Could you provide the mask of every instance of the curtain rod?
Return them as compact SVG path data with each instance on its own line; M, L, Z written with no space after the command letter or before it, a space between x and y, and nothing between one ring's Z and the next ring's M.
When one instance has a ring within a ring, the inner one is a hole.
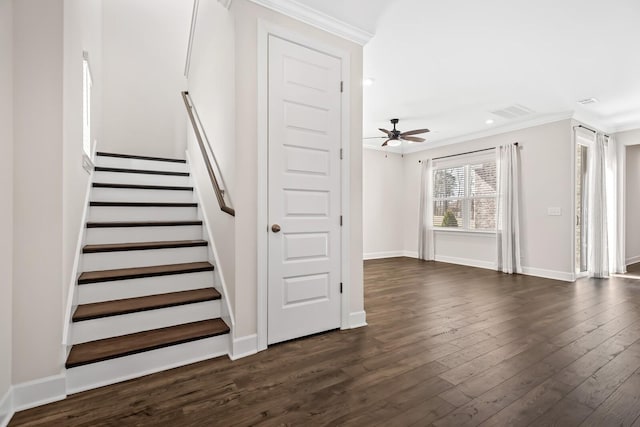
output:
M582 128L584 129L592 132L597 134L598 132L595 130L587 127L580 124L581 125L574 126L574 130L576 126L577 127ZM609 135L603 134L605 137L610 138L610 136Z
M483 149L466 152L462 153L444 156L434 158L431 160L436 160L453 157L470 154L487 151L494 150L496 149L496 147L492 147L492 148ZM516 146L520 145L518 144L520 143L516 142L512 144ZM418 163L422 163L422 160L418 160Z

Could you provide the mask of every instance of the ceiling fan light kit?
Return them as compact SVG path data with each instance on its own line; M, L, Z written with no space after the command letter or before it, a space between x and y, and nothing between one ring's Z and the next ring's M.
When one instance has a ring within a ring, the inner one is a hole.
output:
M387 145L393 147L400 146L404 140L409 143L424 142L425 140L424 138L413 136L411 135L416 135L429 132L429 129L419 129L403 132L396 129L396 125L399 123L399 119L395 118L390 120L391 124L393 125L393 129L391 131L381 128L379 128L380 131L386 134L386 137L378 137L381 138L387 138L385 142L382 145L383 147Z
M389 140L387 144L388 146L392 147L396 147L401 145L402 141L398 139L394 140Z

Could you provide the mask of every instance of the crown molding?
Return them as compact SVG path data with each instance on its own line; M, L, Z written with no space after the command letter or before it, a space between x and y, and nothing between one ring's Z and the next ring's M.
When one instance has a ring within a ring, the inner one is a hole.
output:
M232 1L233 0L218 0L218 1L221 5L227 9L229 9L231 5Z
M616 130L612 128L612 126L608 125L606 121L602 120L601 118L589 113L582 111L575 111L572 117L575 121L579 122L591 128L593 128L600 132L605 133L612 133Z
M370 41L373 36L373 34L345 22L341 21L293 0L248 0L254 3L315 27L363 46ZM230 0L218 0L223 3L232 1Z
M572 118L574 113L572 111L561 113L541 116L528 120L505 125L482 131L467 134L455 137L444 139L421 145L413 144L404 150L404 154L409 154L429 150L440 147L459 143L492 136L542 125Z
M633 121L635 122L631 122L624 124L626 125L616 127L614 133L619 133L636 130L640 129L640 121Z
M614 135L612 134L633 130L640 129L640 120L632 120L622 124L615 124L615 118L607 120L588 113L581 112L577 112L573 115L573 119L603 133Z
M528 120L496 127L490 129L445 139L438 140L424 144L412 144L407 146L393 147L387 148L363 144L363 148L400 154L410 154L430 150L436 148L493 136L537 126L543 125L563 120L572 119L589 127L594 128L601 132L612 135L618 133L635 130L640 130L640 121L636 121L627 123L623 126L614 127L590 115L587 115L581 112L568 111L560 113L541 116Z

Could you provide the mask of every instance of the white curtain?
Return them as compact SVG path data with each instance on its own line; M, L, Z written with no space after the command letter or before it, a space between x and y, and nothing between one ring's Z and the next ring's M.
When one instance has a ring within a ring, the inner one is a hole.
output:
M599 133L594 136L594 141L589 158L587 171L588 179L588 210L589 214L587 219L588 237L589 245L587 263L589 276L597 278L608 278L610 271L610 252L609 245L610 225L608 220L612 197L608 193L608 184L610 180L610 173L607 166L608 161L606 137Z
M498 270L509 274L522 272L521 264L519 210L519 167L517 146L513 144L507 144L497 147L497 157L496 161L497 175L497 265Z
M422 161L421 187L420 194L419 221L419 231L418 254L420 259L427 260L435 260L435 255L433 225L433 174L432 159Z
M604 139L606 143L607 175L607 203L608 225L609 267L611 273L626 273L626 269L624 245L624 232L622 211L624 210L624 204L621 203L621 181L622 177L619 173L619 165L624 161L619 156L619 150L617 142L614 137L609 137L605 136Z

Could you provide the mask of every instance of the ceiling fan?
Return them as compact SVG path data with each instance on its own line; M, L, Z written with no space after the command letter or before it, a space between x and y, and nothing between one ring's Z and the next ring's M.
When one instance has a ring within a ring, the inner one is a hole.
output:
M388 145L393 147L401 145L402 141L415 142L424 142L426 138L416 137L411 135L415 135L430 132L430 129L419 129L403 132L396 129L396 125L400 120L396 118L390 120L393 126L393 130L390 131L382 128L379 128L380 131L386 134L386 136L365 138L363 139L370 139L387 138L385 142L382 145L383 147Z

